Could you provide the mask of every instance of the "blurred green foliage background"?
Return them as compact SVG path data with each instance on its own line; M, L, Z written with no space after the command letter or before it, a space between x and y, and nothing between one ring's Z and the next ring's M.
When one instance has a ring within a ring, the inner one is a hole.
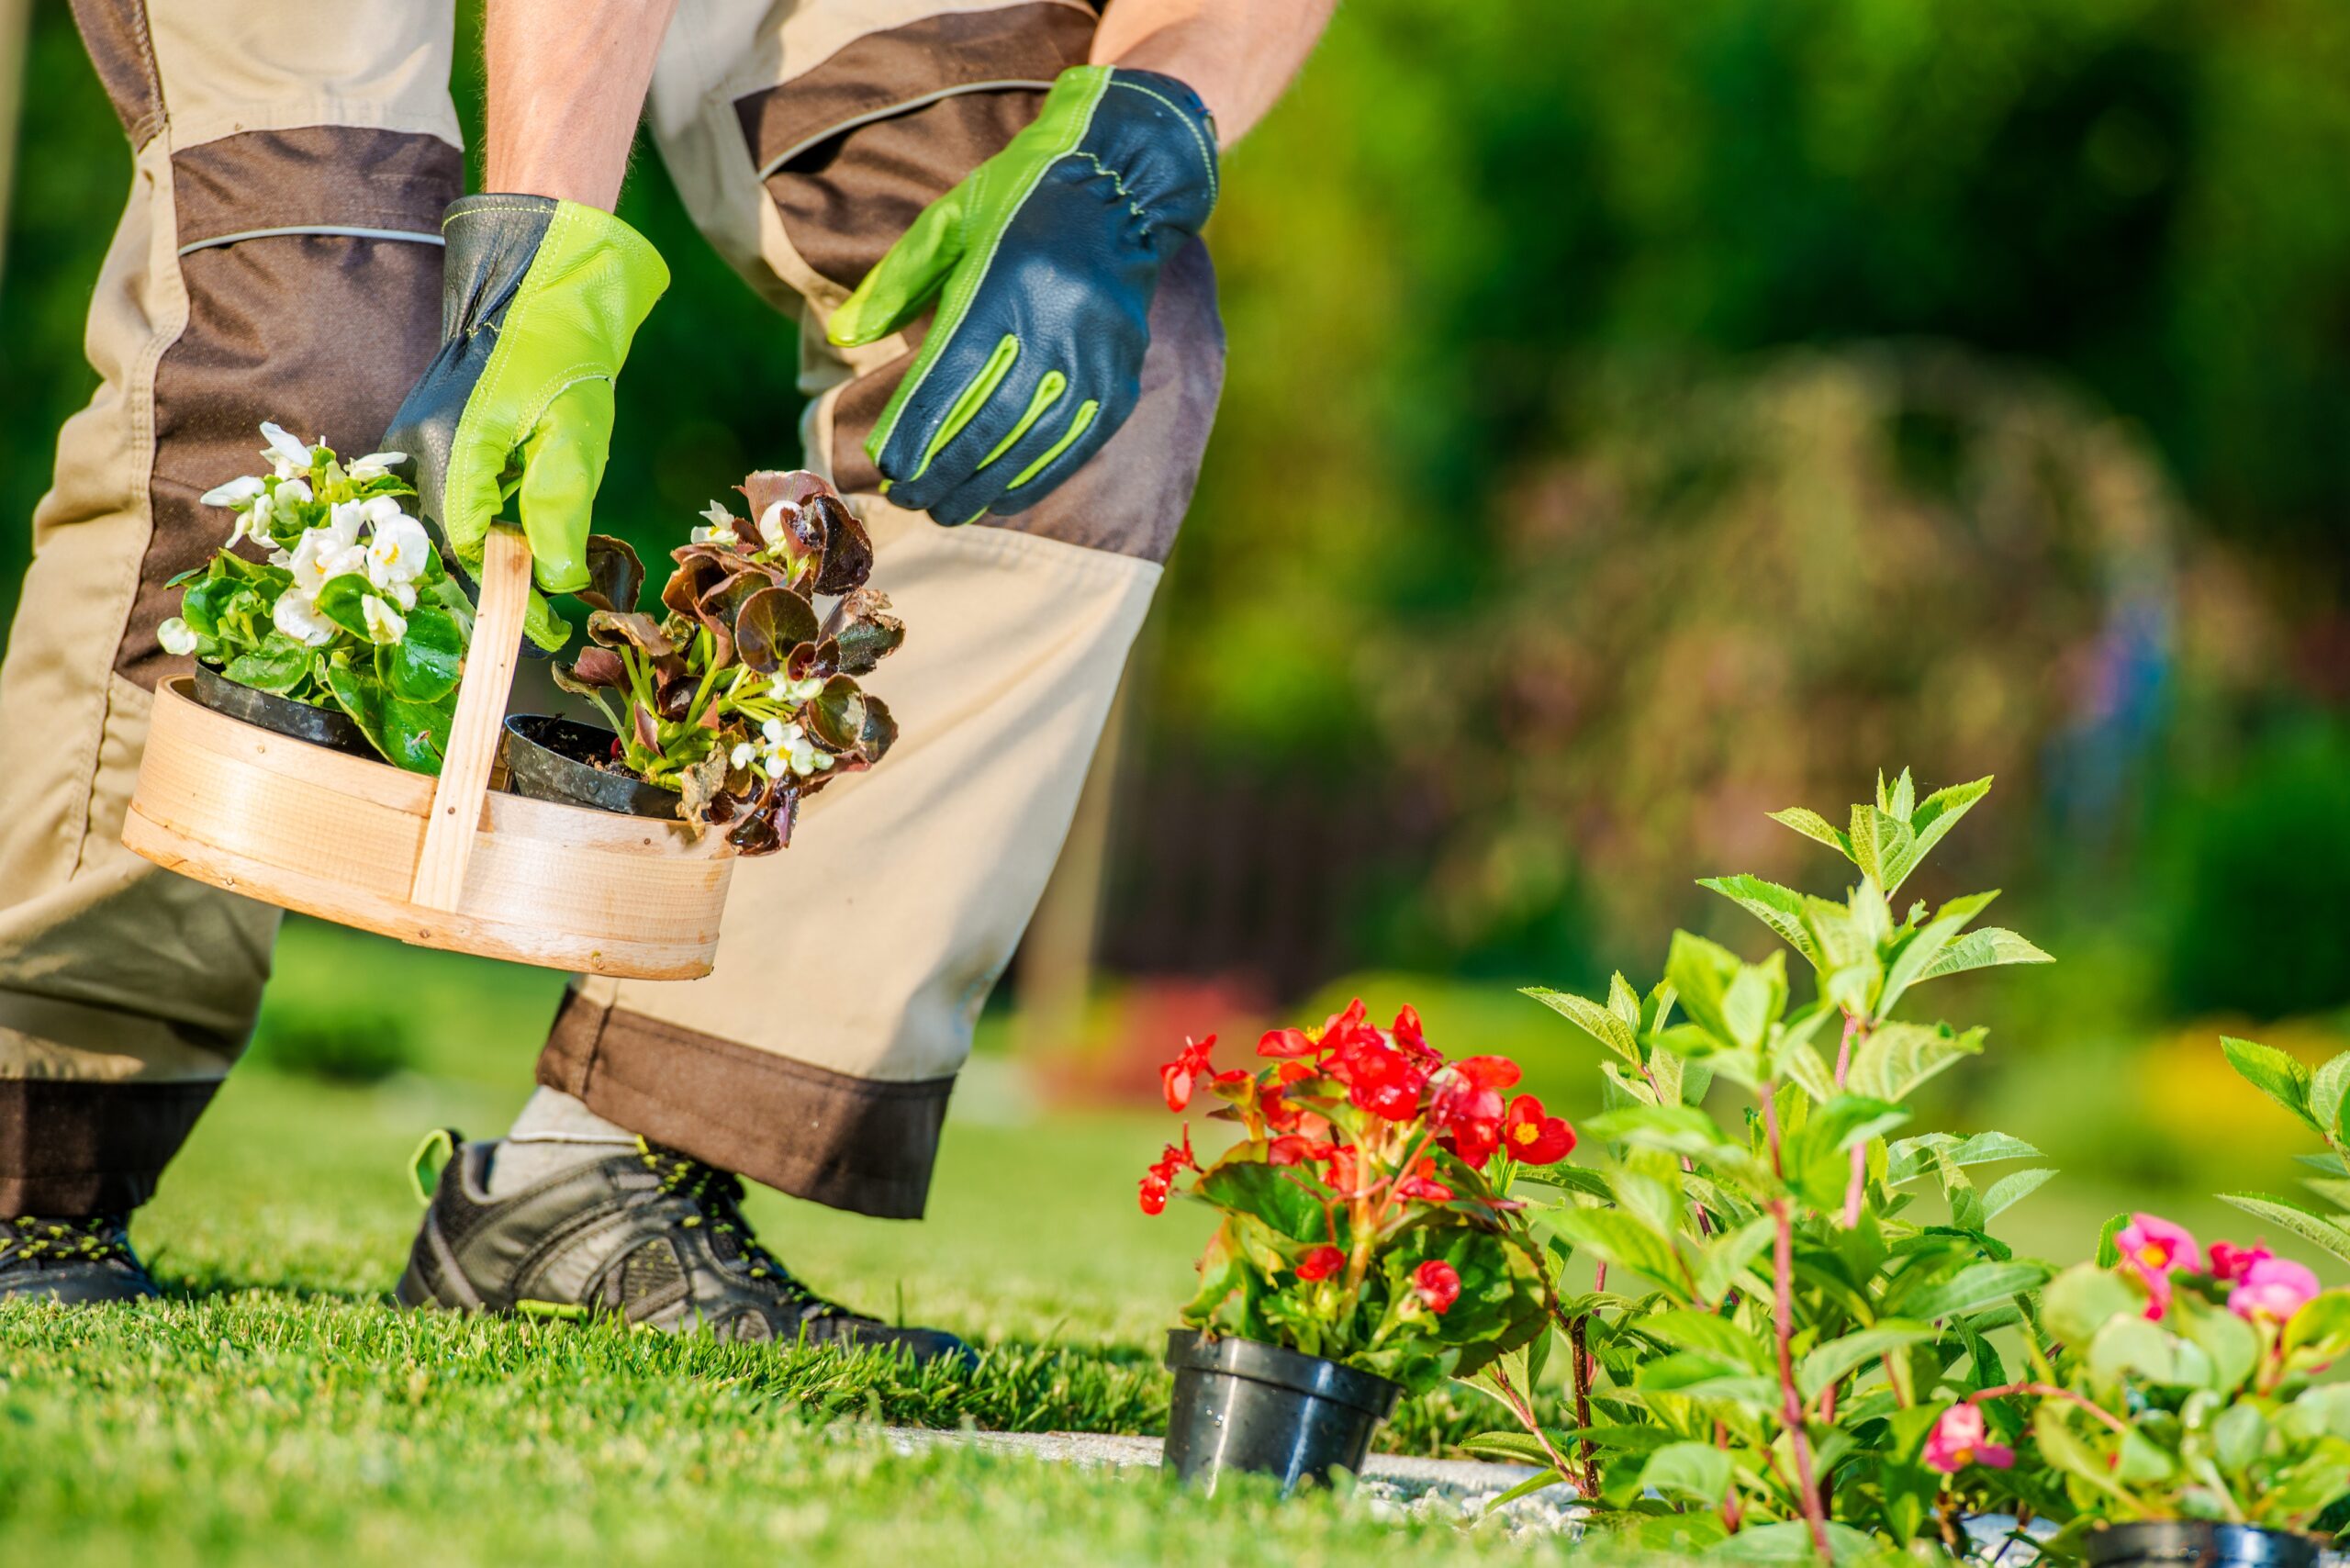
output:
M1877 765L1916 767L1929 786L1996 771L2001 785L1925 894L2004 884L2003 915L2066 961L2012 983L1994 1037L2028 1053L2036 1095L2112 1094L2115 1071L2167 1074L2143 1109L2190 1136L2214 1019L2322 1044L2350 1001L2350 12L2334 0L1349 0L1293 95L1231 158L1213 230L1233 351L1225 403L1197 501L1131 682L1090 927L1109 971L1142 985L1186 976L1199 1007L1292 1002L1347 973L1572 984L1656 963L1673 921L1719 923L1690 879L1734 868L1824 887L1830 868L1761 813L1859 799ZM793 333L700 245L648 153L621 208L670 258L677 282L632 354L601 522L659 549L744 468L795 460ZM36 6L0 317L0 602L9 611L57 421L89 392L79 324L129 163L62 5Z

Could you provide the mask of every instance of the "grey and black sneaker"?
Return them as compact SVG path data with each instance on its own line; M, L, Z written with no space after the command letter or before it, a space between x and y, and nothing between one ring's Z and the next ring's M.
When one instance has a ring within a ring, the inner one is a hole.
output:
M0 1301L49 1301L74 1305L136 1300L160 1294L156 1282L130 1248L125 1215L83 1217L17 1216L0 1219Z
M636 1148L572 1169L502 1199L488 1196L486 1180L497 1145L460 1142L453 1131L431 1135L418 1156L418 1190L435 1150L446 1159L397 1294L403 1305L575 1318L606 1316L667 1331L705 1330L725 1339L890 1349L920 1361L975 1359L963 1341L941 1330L891 1327L823 1299L798 1281L755 1240L741 1210L741 1180L676 1151L640 1140Z

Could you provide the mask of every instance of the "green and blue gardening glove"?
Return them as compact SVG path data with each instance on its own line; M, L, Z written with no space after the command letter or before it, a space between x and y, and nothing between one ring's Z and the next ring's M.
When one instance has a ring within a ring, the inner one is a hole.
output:
M1155 73L1095 65L1064 71L1047 95L1036 120L924 211L828 321L829 339L843 347L872 343L901 329L937 299L936 319L866 443L893 502L953 525L1027 509L1076 471L1119 429L1138 401L1150 308L1161 268L1205 223L1217 194L1217 152L1214 122L1200 97L1178 80Z
M649 241L615 218L593 207L542 196L491 194L461 198L446 210L442 345L396 415L384 444L409 456L421 516L440 529L462 566L477 575L487 530L495 520L519 523L529 542L537 585L551 593L588 587L586 547L594 499L606 466L614 419L613 385L635 332L668 284L668 270ZM535 593L528 622L531 639L548 650L563 646L568 628Z

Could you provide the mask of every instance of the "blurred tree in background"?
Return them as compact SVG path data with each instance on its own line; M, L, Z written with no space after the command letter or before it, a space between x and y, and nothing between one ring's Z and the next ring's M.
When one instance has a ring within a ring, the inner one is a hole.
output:
M2276 874L2262 918L2313 934L2285 958L2205 958L2241 868L2350 860L2350 814L2314 806L2345 754L2350 488L2350 10L2334 0L1571 0L1513 6L1350 0L1293 96L1231 157L1214 241L1235 358L1208 468L1133 689L1108 947L1130 967L1247 968L1274 925L1337 932L1295 964L1435 966L1561 980L1659 935L1691 869L1679 834L1746 832L1759 808L1852 798L1864 767L1909 760L1935 782L2000 770L2006 836L1983 868L2165 958L2177 1006L2313 1009L2350 1000L2350 924L2337 881ZM699 243L648 156L621 208L670 258L677 282L633 351L600 521L654 549L745 467L793 460L793 333ZM0 609L12 600L56 421L88 393L79 322L129 165L62 6L37 7L0 330ZM1214 935L1169 959L1170 919ZM1746 863L1748 845L1700 837L1711 861Z

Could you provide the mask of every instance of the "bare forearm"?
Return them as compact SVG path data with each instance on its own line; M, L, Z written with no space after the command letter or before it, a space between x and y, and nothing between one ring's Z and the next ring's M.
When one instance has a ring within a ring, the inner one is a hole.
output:
M1215 118L1220 141L1228 148L1265 116L1286 89L1331 18L1337 0L1113 0L1093 41L1092 62L1157 71L1183 81L1202 95Z
M660 42L677 8L677 0L487 0L484 23L487 90L485 182L488 190L557 197L610 211L617 200Z

